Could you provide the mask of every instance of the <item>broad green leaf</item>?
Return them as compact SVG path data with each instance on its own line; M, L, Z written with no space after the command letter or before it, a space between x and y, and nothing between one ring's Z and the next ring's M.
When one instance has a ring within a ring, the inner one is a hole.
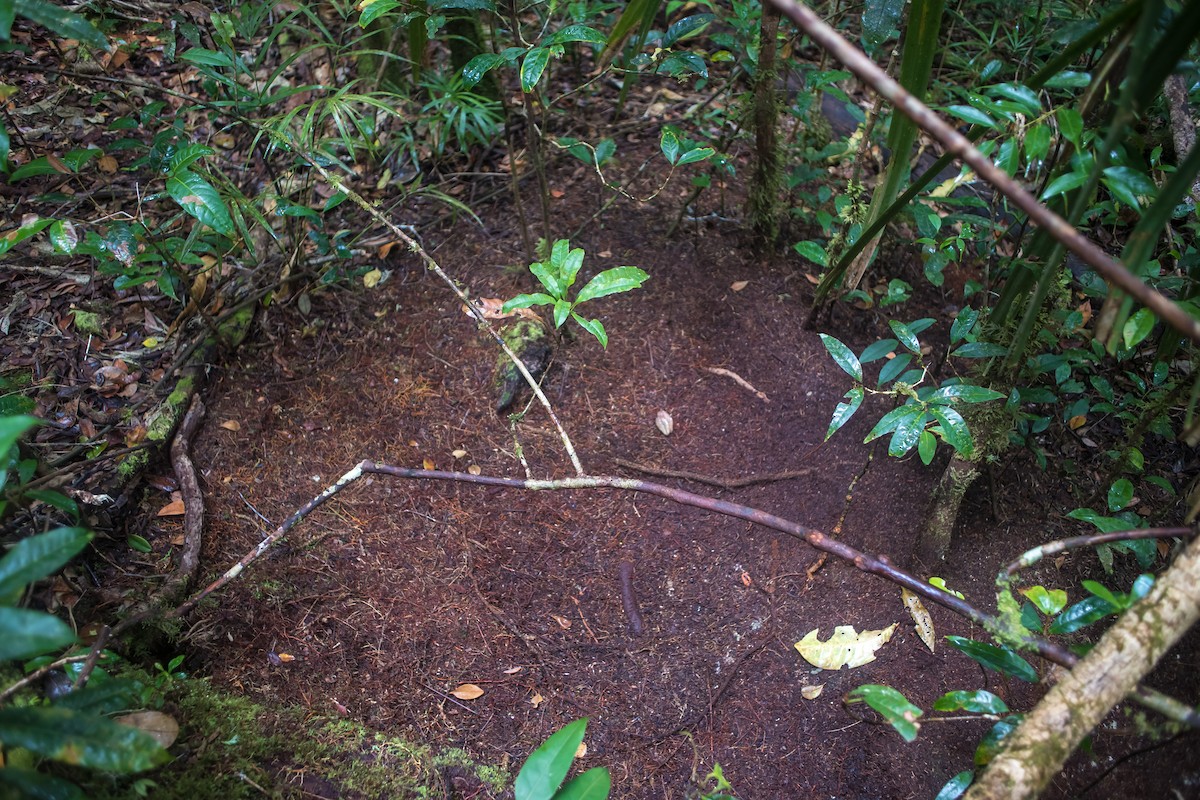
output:
M982 403L1005 398L1004 394L991 389L971 384L952 384L943 386L934 391L927 399L928 402L937 403L943 401L957 401L965 403Z
M1052 132L1049 126L1039 124L1033 126L1026 131L1024 142L1024 149L1027 162L1036 167L1048 155L1052 138Z
M637 267L629 266L622 266L603 271L591 279L580 291L574 302L578 304L597 298L628 291L639 287L650 277L646 272Z
M864 443L868 443L876 438L892 432L906 418L916 415L924 416L924 412L920 405L911 403L894 409L883 416L876 424L864 439Z
M682 39L698 34L716 18L716 14L702 13L685 17L671 24L664 33L661 46L665 48L669 48Z
M912 361L912 353L902 352L887 362L880 371L878 378L878 385L883 386L894 380L904 372Z
M573 24L565 27L551 35L544 41L543 46L559 45L574 42L583 42L597 44L605 44L608 39L605 35L585 25L579 24Z
M865 393L862 387L853 387L844 396L846 400L839 403L835 409L825 440L827 440L849 420L858 409L863 401Z
M84 687L66 694L52 701L54 706L95 714L108 714L140 706L139 698L144 686L136 680L119 678L111 678L103 682L91 681Z
M550 800L563 782L574 760L576 752L585 735L588 719L584 718L570 723L552 735L530 755L521 769L514 784L515 800Z
M914 354L919 354L921 349L920 342L907 325L896 320L889 320L889 326L901 344L907 349Z
M507 59L502 55L487 53L474 56L462 69L462 79L464 87L469 89L477 85L488 72L506 63Z
M608 341L607 335L603 325L598 319L587 319L576 313L572 312L571 316L577 323L596 338L602 345L606 349Z
M824 268L828 266L828 256L824 246L817 242L813 241L801 241L793 244L793 249L804 258Z
M62 648L76 641L74 633L68 624L47 612L0 606L0 662L30 658ZM8 739L0 738L7 745L13 744Z
M1148 309L1142 308L1130 317L1123 326L1122 337L1126 348L1131 349L1142 342L1153 330L1156 320L1155 315Z
M950 342L953 344L964 339L974 327L979 318L980 312L976 309L968 307L961 310L950 327Z
M92 534L81 528L61 527L48 532L27 537L21 540L0 559L0 602L22 590L26 585L49 575L64 565L84 548L92 538ZM0 442L0 454L4 451Z
M985 690L960 690L946 693L936 701L933 706L934 710L948 712L963 710L974 713L1003 714L1009 711L1008 706L998 697L992 693Z
M1069 607L1058 616L1050 627L1049 632L1055 635L1061 635L1075 632L1119 611L1107 600L1094 596L1080 601Z
M893 29L898 28L901 15L905 5L905 0L866 0L861 20L863 38L872 49L890 38Z
M1008 348L996 344L984 342L968 342L955 349L950 355L955 357L966 358L988 358L1006 355L1008 352Z
M1041 104L1036 92L1024 85L1012 83L1003 83L988 88L991 93L1004 97L1020 105L1023 113L1030 117L1037 117L1041 112Z
M660 142L660 148L664 156L671 165L676 164L681 146L680 142L676 134L668 128L664 128L661 135Z
M502 306L502 313L506 314L520 308L525 308L537 305L549 305L555 302L554 298L549 295L542 293L535 293L531 294L521 294L505 302Z
M534 91L544 72L551 55L551 49L544 47L534 47L525 57L522 63L520 80L522 89L526 94Z
M1038 679L1037 672L1022 658L1010 649L976 641L957 636L950 635L945 637L950 644L986 668L1006 674L1027 682L1036 683Z
M1011 715L993 725L993 726L983 738L977 748L974 757L974 761L977 766L983 766L991 762L1002 746L1004 739L1016 729L1023 715Z
M1088 179L1088 175L1083 171L1061 174L1050 183L1042 193L1040 199L1044 201L1054 197L1060 194L1066 193L1082 186Z
M233 59L228 54L204 48L195 47L178 55L181 60L205 66L230 68L234 66Z
M1019 623L1028 631L1040 634L1043 627L1042 620L1036 607L1031 602L1027 601L1022 604Z
M206 180L197 174L184 169L168 178L166 186L169 194L184 210L203 224L224 235L232 237L234 233L233 223L228 210L216 189Z
M212 148L196 143L190 143L180 146L168 162L167 167L171 174L177 173L204 157L215 152Z
M559 239L554 242L551 250L550 261L550 266L556 275L561 275L563 267L571 250L569 239Z
M607 800L611 790L611 781L609 770L604 767L595 767L575 777L553 795L553 800Z
M1117 512L1126 508L1132 500L1134 489L1132 484L1127 478L1121 478L1113 482L1108 491L1107 498L1108 509L1113 512Z
M979 125L986 128L993 129L997 127L997 122L984 112L972 106L966 105L953 105L945 108L946 113L975 125Z
M1117 517L1108 517L1100 514L1091 509L1082 508L1068 512L1067 517L1091 523L1102 532L1109 533L1133 529L1137 527L1128 520Z
M1099 582L1091 580L1085 580L1081 582L1082 587L1094 596L1106 601L1115 609L1122 610L1129 606L1128 598L1125 596L1120 596Z
M974 773L968 770L958 773L945 784L933 800L959 800L970 786L974 777Z
M685 152L678 160L677 165L681 166L706 160L715 155L715 149L708 147L699 147Z
M139 772L154 767L163 761L166 754L150 736L132 727L116 723L106 718L82 714L67 709L40 707L9 707L0 710L0 739L8 747L22 747L38 755L68 764L117 773Z
M861 364L849 347L834 337L821 333L820 338L826 349L837 365L844 371L857 381L862 382L863 374Z
M563 298L565 291L559 280L558 272L550 266L543 262L534 262L529 266L530 271L546 289L549 294L557 300Z
M65 38L75 39L100 49L108 49L108 42L105 36L87 19L55 4L44 0L11 0L0 5L9 5L26 18L47 28ZM7 35L1 38L8 39Z
M1073 108L1064 106L1057 109L1055 114L1059 130L1063 137L1078 149L1081 147L1081 136L1083 129L1083 120L1081 114Z
M1086 88L1091 82L1091 75L1086 72L1065 70L1050 78L1042 85L1046 88Z
M8 786L16 792L15 797L27 800L85 800L85 796L79 787L65 780L51 775L6 765L0 772L0 786ZM0 796L9 797L14 796L0 791Z
M582 248L576 248L569 251L559 272L560 277L564 293L573 285L584 260L585 253Z
M362 10L358 23L359 27L366 28L374 21L378 18L391 11L401 7L401 0L366 0L358 5Z
M936 451L937 442L935 437L931 431L927 429L921 431L918 441L918 454L923 464L927 466L931 463Z
M0 464L8 464L6 457L19 438L29 429L39 424L41 420L36 417L27 415L0 417Z
M882 715L902 737L907 742L911 742L917 737L920 726L918 719L924 713L921 709L909 702L905 696L891 687L882 685L863 685L851 691L846 698L852 701L864 701L873 709Z
M904 408L911 408L916 412L901 418L889 443L888 454L897 458L906 454L916 445L921 433L925 429L926 415L919 405L914 404Z
M78 234L72 222L68 220L55 220L50 226L48 234L49 239L56 252L67 254L73 254L78 244L79 239Z
M1065 607L1067 600L1067 593L1060 589L1048 590L1042 586L1038 585L1021 590L1021 594L1031 601L1041 613L1047 616L1052 616L1058 613Z
M563 299L559 299L554 302L553 315L555 326L557 328L561 327L566 321L572 310L572 304L568 301Z
M876 342L866 348L859 357L859 361L863 364L870 363L884 357L893 352L900 342L894 339L885 339Z
M436 11L452 10L483 11L488 11L495 12L496 8L495 3L491 0L431 0L428 4L428 9Z

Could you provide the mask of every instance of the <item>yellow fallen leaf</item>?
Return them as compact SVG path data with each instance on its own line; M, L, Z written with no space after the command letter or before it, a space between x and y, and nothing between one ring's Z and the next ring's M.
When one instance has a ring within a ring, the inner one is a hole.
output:
M902 601L914 620L916 632L924 644L930 649L931 653L935 652L936 634L932 618L919 597L907 589L902 587Z
M120 724L140 730L156 740L161 747L168 748L176 739L179 732L178 722L171 716L162 712L152 710L135 712L115 717L114 721Z
M475 684L465 683L460 685L449 693L460 700L472 700L482 696L485 691Z
M239 422L235 420L230 419L221 422L219 426L224 429L235 432L240 431L241 427Z
M529 701L534 708L538 708L544 701L544 697L539 693L535 692Z
M281 662L291 662L295 660L295 656L284 652L279 652L277 656Z
M896 627L895 623L882 630L857 632L853 626L837 626L829 640L823 642L818 639L818 629L814 629L794 645L803 658L811 664L822 669L838 670L845 666L852 668L858 667L875 660L875 651L890 639Z
M477 476L481 474L481 469L478 465L472 464L467 469L468 473L474 476Z
M435 470L436 466L434 461L426 457L423 461L423 468L426 470Z
M802 687L801 694L804 699L811 700L815 699L820 696L823 691L824 684L820 684L816 685L811 685Z
M583 758L587 753L588 749L586 743L581 741L577 749L575 754L575 758Z
M453 458L458 459L465 457L467 455L467 451L460 448L460 449L453 450L451 454Z
M364 287L370 289L374 288L381 282L383 272L377 268L371 270L362 276L362 279Z

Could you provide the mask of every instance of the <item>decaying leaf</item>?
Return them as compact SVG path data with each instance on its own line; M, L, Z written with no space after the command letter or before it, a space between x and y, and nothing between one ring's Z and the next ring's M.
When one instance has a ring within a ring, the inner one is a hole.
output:
M664 410L659 410L656 415L655 424L658 429L663 435L668 436L673 432L673 418L671 414Z
M585 757L588 751L587 747L586 742L581 741L577 749L575 754L575 758L581 758Z
M539 693L535 692L529 701L534 708L538 708L544 701L544 697Z
M919 597L905 588L902 588L902 601L914 620L916 632L921 640L930 649L931 653L935 652L936 636L934 624L932 618Z
M435 462L431 459L425 458L422 463L424 470L435 470L436 468Z
M458 459L465 457L467 455L467 451L460 448L460 449L453 450L451 454L453 458Z
M802 697L807 700L813 700L820 696L823 692L824 684L820 684L816 685L811 685L802 687L801 692Z
M174 516L179 516L185 514L185 504L179 492L172 492L172 501L162 508L157 513L157 517Z
M219 427L229 431L238 432L242 428L239 421L230 419L229 420L225 420L220 423Z
M749 281L745 280L739 280L731 284L730 289L735 292L740 292L748 286Z
M570 628L572 624L570 620L562 616L555 614L550 615L563 630Z
M362 276L362 279L364 287L369 289L374 288L380 283L383 278L383 273L380 269L376 268L371 270Z
M505 301L499 298L475 298L472 302L479 313L484 319L495 320L505 319L517 316L541 323L543 319L531 308L521 308L505 313L502 308ZM464 313L470 315L470 311L464 307Z
M179 731L179 724L173 717L162 712L150 710L126 714L114 718L115 722L140 730L153 738L164 748L169 748L177 738Z
M470 475L477 476L481 474L481 468L477 465L473 464L468 466L467 471Z
M865 631L858 633L853 626L837 626L833 634L828 641L823 642L818 639L818 629L813 629L800 641L794 646L806 661L820 669L838 670L845 666L855 668L875 660L875 652L884 644L889 641L896 627L896 622L883 630Z
M485 691L478 686L470 683L465 683L460 685L449 693L460 700L472 700L482 696Z

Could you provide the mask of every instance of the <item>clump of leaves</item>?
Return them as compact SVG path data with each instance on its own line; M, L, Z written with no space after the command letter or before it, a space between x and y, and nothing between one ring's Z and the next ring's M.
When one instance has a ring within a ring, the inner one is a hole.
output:
M570 293L582 266L585 255L583 248L571 248L569 240L561 239L554 243L548 260L531 263L528 268L546 291L519 295L503 303L502 312L509 313L518 309L544 305L552 305L555 328L559 328L570 318L595 337L606 349L608 340L606 330L600 321L583 317L575 310L583 303L602 297L639 288L650 276L642 269L632 266L621 266L602 271L590 280L572 299Z

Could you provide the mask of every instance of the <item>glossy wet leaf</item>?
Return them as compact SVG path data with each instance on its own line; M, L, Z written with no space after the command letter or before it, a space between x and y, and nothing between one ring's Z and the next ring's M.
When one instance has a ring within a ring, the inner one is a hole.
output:
M167 179L167 189L172 198L189 214L205 225L226 236L233 236L234 232L233 223L228 210L216 189L206 180L198 174L182 169Z
M622 266L603 271L591 279L580 291L575 300L576 304L582 303L597 298L628 291L639 287L650 277L647 273L638 267L628 266Z
M1100 597L1092 596L1078 602L1069 607L1056 618L1049 630L1050 634L1059 635L1072 633L1090 625L1115 613L1119 610L1106 600Z
M862 381L863 374L860 362L848 346L834 337L821 333L820 338L827 351L839 367L857 381Z
M954 647L985 667L1017 678L1024 681L1034 683L1038 680L1037 672L1020 656L1010 649L972 640L957 636L945 636L946 640Z
M933 800L959 800L970 786L974 777L974 773L968 770L958 773L945 784Z
M934 703L934 710L945 712L964 711L999 715L1009 712L1008 706L998 697L994 694L985 690L960 690L946 693Z
M889 320L889 325L900 344L914 354L920 354L920 342L909 326L896 320Z
M860 387L854 387L845 394L846 399L838 404L835 410L825 437L826 441L851 418L861 405L865 395L864 389Z
M917 721L923 713L921 709L909 702L903 694L889 686L868 684L858 687L846 696L851 701L862 701L884 717L907 743L916 739L921 724Z
M597 319L590 319L583 317L577 313L572 312L571 317L582 327L596 338L605 349L607 347L608 339L606 331L602 323Z
M551 54L550 49L545 47L536 47L529 51L522 63L520 78L522 90L526 93L533 92L541 78L549 61Z
M482 80L488 72L506 63L507 59L502 55L487 53L474 56L462 69L462 80L465 88L472 88Z
M60 649L74 642L76 637L70 626L49 613L22 608L0 607L0 661L25 659Z
M970 384L954 384L939 387L926 399L930 402L953 401L968 403L982 403L1006 398L1003 393L987 388Z
M136 729L115 723L107 718L78 713L68 709L48 707L8 707L0 710L0 739L8 747L22 747L38 755L68 764L118 773L139 772L155 766L164 760L165 752L150 736Z
M588 720L584 718L570 723L552 735L530 755L521 769L514 784L515 800L550 800L561 785L568 772L586 732Z
M1109 510L1115 512L1120 511L1127 507L1132 500L1134 490L1133 485L1127 478L1120 478L1112 483L1108 491L1107 498L1107 503Z
M0 560L0 602L20 591L26 584L49 575L64 565L89 543L93 535L82 528L69 528L64 527L24 538L11 548ZM0 454L4 451L3 442L0 442Z
M611 790L611 781L609 770L604 767L594 767L572 779L553 796L554 800L606 800Z
M1033 603L1037 610L1047 616L1052 616L1058 613L1065 607L1067 600L1067 594L1064 590L1058 589L1048 590L1042 586L1038 585L1021 590L1021 594Z
M1017 728L1022 717L1021 715L1011 715L995 723L980 742L974 755L974 761L977 766L984 766L992 761L1001 748L1005 739Z

